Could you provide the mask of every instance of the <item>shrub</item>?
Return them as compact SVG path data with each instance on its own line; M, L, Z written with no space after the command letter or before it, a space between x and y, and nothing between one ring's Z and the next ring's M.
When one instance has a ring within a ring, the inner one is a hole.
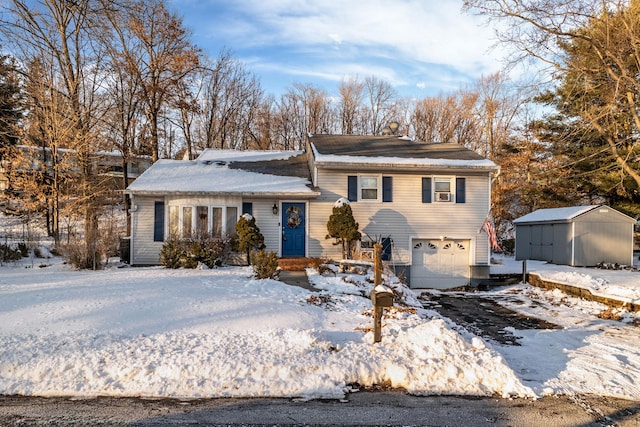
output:
M255 278L260 279L268 279L266 278L276 279L279 273L278 266L278 258L276 253L272 251L266 251L264 248L258 251L254 251L251 255L251 263L253 267Z
M163 266L167 268L176 269L182 267L182 257L183 249L180 240L173 238L169 238L164 244L161 250L160 255L160 261Z
M13 248L7 243L2 243L4 244L0 244L0 262L19 261L22 257L21 250Z
M210 268L220 267L228 256L231 248L230 239L208 239L201 247L198 256L197 254L198 261Z
M165 242L161 250L160 257L161 263L164 267L173 269L182 268L195 268L201 263L205 265L209 268L214 268L222 265L223 261L230 252L230 240L226 238L221 239L208 236L201 236L188 239L183 239L171 238Z
M352 210L348 200L341 198L336 203L333 208L332 213L327 224L328 233L325 238L334 238L334 245L341 245L342 249L342 257L346 259L351 259L354 244L362 238L361 234L358 230L359 224L355 221Z
M24 242L19 242L17 246L18 250L20 253L22 257L28 257L30 254L29 246Z
M95 249L91 250L83 241L77 240L61 247L62 254L71 265L78 269L102 269L102 260L104 255L97 244Z
M255 250L260 250L264 249L264 238L257 225L254 217L248 214L244 214L239 219L235 226L234 242L237 250L241 252L245 252L247 255L247 262L251 263L250 251Z

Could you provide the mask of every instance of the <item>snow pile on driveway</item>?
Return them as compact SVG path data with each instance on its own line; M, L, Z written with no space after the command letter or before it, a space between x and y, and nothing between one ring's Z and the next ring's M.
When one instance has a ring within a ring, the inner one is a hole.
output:
M335 291L314 293L273 280L253 280L248 268L224 268L213 270L168 270L161 268L114 268L98 272L78 272L58 263L48 267L33 269L14 264L2 267L0 278L0 393L47 396L136 396L159 397L280 396L306 398L337 398L359 386L381 385L404 388L414 394L492 395L526 397L536 396L532 389L524 385L498 352L479 338L457 332L448 321L422 309L391 309L383 320L383 342L373 345L371 303L368 297L369 284L359 275L351 283L317 275L312 279L317 283L326 280Z

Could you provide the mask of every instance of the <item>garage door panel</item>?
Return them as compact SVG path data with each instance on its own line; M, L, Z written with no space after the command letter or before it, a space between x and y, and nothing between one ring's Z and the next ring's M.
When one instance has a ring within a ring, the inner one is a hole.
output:
M411 284L415 288L432 288L443 289L467 285L469 278L469 240L454 240L420 239L413 242Z

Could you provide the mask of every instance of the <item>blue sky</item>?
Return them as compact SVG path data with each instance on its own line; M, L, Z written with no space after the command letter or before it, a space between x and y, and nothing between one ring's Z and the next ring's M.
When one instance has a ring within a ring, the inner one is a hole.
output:
M258 76L265 91L278 96L296 82L314 84L335 95L342 79L355 76L362 78L373 75L390 83L401 96L420 98L450 92L473 82L479 77L502 68L501 53L492 47L494 43L493 30L482 23L484 19L461 13L462 0L169 0L170 7L183 17L185 25L192 30L194 43L215 59L223 48L230 49L234 57L243 61L249 70Z

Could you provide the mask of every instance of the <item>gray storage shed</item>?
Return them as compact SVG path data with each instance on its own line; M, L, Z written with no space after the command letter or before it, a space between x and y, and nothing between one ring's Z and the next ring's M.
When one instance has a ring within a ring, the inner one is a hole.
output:
M541 260L555 264L575 266L593 266L602 262L633 266L633 237L636 220L607 206L599 205L591 205L537 210L515 220L516 239L515 246L517 260Z

